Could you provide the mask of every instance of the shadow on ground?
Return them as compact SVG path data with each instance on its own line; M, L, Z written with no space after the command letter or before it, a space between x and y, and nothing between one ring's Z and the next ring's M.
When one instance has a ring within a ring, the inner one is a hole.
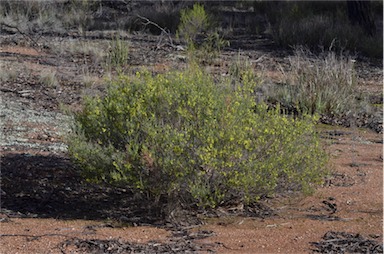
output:
M132 192L126 189L102 185L93 185L83 181L79 173L69 159L63 156L47 156L24 154L9 154L1 157L1 172L2 182L1 213L13 217L30 217L63 219L118 220L116 226L143 225L147 224L165 226L165 220L160 219L159 213L149 210L147 202L139 201L133 198ZM217 244L201 244L193 241L215 235L212 231L201 230L196 233L174 227L171 231L171 235L168 242L151 241L147 243L134 243L123 241L119 239L110 239L106 240L97 238L87 239L71 237L59 243L58 247L62 253L72 253L73 249L85 253L196 253L200 251L211 253ZM114 227L116 225L107 223L100 227ZM36 239L46 236L35 236Z
M65 219L91 219L95 220L112 219L126 222L139 224L146 223L155 223L158 218L155 211L151 211L145 202L134 201L132 192L126 189L113 187L105 185L97 185L86 182L82 179L79 173L69 159L63 156L47 156L24 154L9 154L1 157L1 176L2 180L1 191L1 211L11 217L31 217Z

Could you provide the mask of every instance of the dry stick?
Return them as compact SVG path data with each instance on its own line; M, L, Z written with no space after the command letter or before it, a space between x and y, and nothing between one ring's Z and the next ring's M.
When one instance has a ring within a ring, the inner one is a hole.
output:
M170 43L170 46L174 47L172 48L176 48L178 47L173 44L173 41L169 32L156 23L150 20L149 19L138 14L137 13L137 17L138 17L146 22L142 24L145 26L149 25L153 25L162 31L162 35L163 34L167 35ZM157 46L158 48L160 47L159 45L161 41L160 41Z
M0 25L3 26L7 27L8 28L15 29L23 36L27 39L31 40L33 42L34 46L38 47L39 45L36 40L33 39L32 36L29 35L22 31L16 26L10 25L3 22L0 22Z

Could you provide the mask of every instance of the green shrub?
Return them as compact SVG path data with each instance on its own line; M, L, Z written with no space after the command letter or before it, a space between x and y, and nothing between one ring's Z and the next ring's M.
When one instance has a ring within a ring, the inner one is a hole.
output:
M215 85L213 78L198 68L190 66L189 70L153 76L149 73L137 73L134 77L120 76L110 84L107 94L103 98L99 97L87 98L82 111L74 115L75 122L73 134L69 140L69 153L82 168L85 176L90 180L124 185L144 194L152 201L173 200L193 205L214 207L235 198L240 199L245 203L254 201L262 195L289 189L309 191L313 185L320 182L325 171L326 157L313 128L313 118L294 119L280 114L278 109L270 111L265 104L256 104L253 95L257 84L245 74L241 82L224 80Z
M177 30L177 37L183 39L186 43L190 53L190 57L194 58L195 57L203 62L211 63L214 58L218 57L222 48L229 45L229 42L223 39L217 29L213 29L213 20L211 16L207 14L205 10L203 5L197 3L194 4L192 9L185 9L181 10L181 14L180 23Z
M192 46L197 44L197 38L209 29L211 25L210 23L210 19L203 6L198 3L194 4L192 9L185 9L181 10L180 15L181 13L180 23L177 30L177 36L184 39L188 45Z

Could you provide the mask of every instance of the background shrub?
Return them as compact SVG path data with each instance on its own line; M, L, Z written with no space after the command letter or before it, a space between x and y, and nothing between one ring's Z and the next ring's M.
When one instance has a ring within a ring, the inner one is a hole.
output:
M153 201L167 200L169 205L176 200L185 204L214 207L235 198L245 203L254 201L262 195L289 189L309 191L312 185L320 182L325 171L326 155L320 146L312 124L313 118L294 119L280 114L279 109L268 111L267 106L263 104L256 104L253 95L257 84L245 74L240 82L233 80L223 80L216 85L210 76L198 68L191 67L186 71L153 76L149 73L137 73L134 77L120 76L111 83L105 97L86 98L83 111L75 114L74 132L69 140L69 150L72 157L78 162L87 178L97 182L104 181L116 184L121 184L134 189Z
M183 39L186 43L193 61L197 58L210 64L214 58L216 58L219 54L221 49L229 45L228 41L224 40L218 31L218 29L214 29L213 23L213 19L205 10L204 6L197 3L194 4L192 9L182 9L181 12L180 23L177 30L177 37Z
M198 37L203 35L203 33L207 32L211 25L211 21L210 18L206 12L203 5L198 4L194 4L192 9L185 9L181 10L180 15L181 13L180 22L177 32L177 36L184 39L188 45L192 46L198 44Z

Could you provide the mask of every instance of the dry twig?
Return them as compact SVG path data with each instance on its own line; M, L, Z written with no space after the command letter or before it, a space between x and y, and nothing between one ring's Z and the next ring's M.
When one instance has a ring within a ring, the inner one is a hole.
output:
M29 39L31 42L32 40L33 46L38 47L39 47L39 45L37 41L38 40L36 40L30 35L26 33L19 29L19 27L17 26L10 25L3 22L0 22L0 25L3 27L10 29L16 29L17 32L21 34L24 38Z
M157 28L161 31L161 36L158 43L157 44L157 49L161 48L163 45L161 44L163 40L163 35L168 37L168 38L169 43L167 44L173 48L178 49L180 48L174 44L169 30L167 30L156 23L150 20L149 19L138 14L136 16L144 21L143 24L144 26L151 25L155 26Z

